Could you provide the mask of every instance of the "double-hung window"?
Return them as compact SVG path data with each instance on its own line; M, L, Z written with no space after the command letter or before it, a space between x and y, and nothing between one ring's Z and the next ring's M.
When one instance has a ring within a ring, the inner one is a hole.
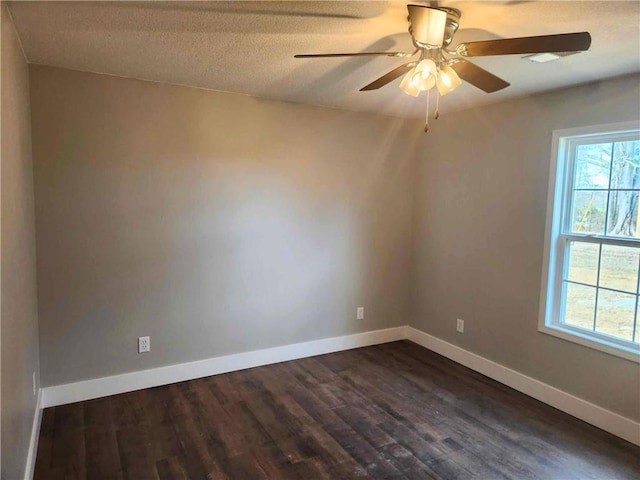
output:
M554 131L547 218L544 273L541 298L540 331L640 362L640 208L640 129L637 122Z

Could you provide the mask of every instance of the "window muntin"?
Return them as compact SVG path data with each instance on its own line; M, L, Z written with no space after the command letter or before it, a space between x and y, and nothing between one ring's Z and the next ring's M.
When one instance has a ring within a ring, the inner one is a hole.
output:
M625 247L617 245L610 245L604 242L596 243L570 241L567 250L569 258L568 267L564 271L562 288L563 304L560 321L566 325L591 331L631 342L638 341L639 326L637 321L638 315L638 274L640 262L640 247Z
M586 344L605 344L609 347L619 348L636 355L640 345L640 213L640 132L636 129L606 133L570 134L557 137L557 182L552 203L552 225L548 256L550 262L547 295L542 330L554 334L550 329L563 332L562 338L579 337Z

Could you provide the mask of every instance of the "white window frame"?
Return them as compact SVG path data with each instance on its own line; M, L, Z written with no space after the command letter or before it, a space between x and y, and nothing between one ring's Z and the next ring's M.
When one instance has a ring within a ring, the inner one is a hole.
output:
M570 190L572 186L574 162L572 157L576 144L597 142L599 137L615 134L622 137L626 134L637 134L640 129L640 120L620 123L557 130L553 131L548 194L542 283L540 298L539 331L548 334L623 358L640 363L640 346L634 343L596 332L592 332L576 327L561 323L562 277L568 255L564 254L569 239L602 243L603 236L593 235L572 235L562 234L562 226L568 217L566 212L570 201ZM629 245L632 240L606 238L606 243Z

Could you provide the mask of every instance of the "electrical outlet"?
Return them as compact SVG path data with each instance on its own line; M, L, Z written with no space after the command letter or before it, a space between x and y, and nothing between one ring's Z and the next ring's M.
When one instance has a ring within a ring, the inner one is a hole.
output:
M364 307L357 307L357 320L363 320L364 318Z
M32 372L32 379L33 391L33 395L35 396L37 391L36 380L36 371Z
M462 319L457 319L456 330L459 333L464 333L464 320Z
M150 339L149 335L144 337L139 337L138 340L138 352L140 353L149 352L150 350Z

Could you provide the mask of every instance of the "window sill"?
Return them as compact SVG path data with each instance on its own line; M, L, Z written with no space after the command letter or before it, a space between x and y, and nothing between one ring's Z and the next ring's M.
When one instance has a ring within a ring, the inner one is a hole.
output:
M575 330L556 325L539 326L539 331L556 337L601 351L633 362L640 363L640 347L626 346L593 337Z

